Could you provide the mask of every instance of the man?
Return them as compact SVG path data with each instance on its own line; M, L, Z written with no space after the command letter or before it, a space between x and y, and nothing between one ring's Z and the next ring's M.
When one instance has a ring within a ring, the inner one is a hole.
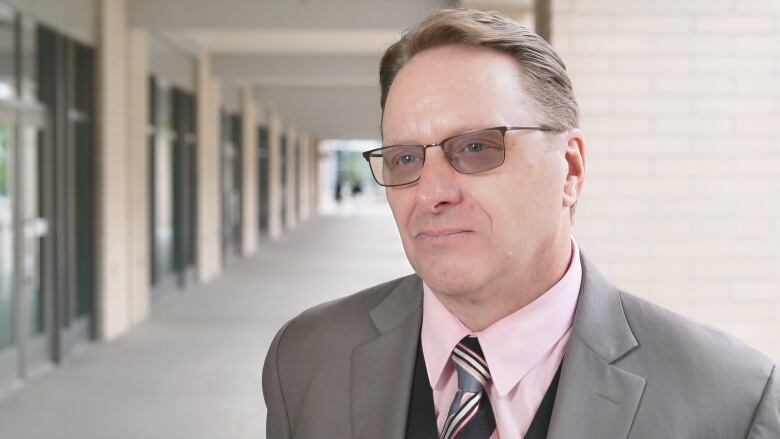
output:
M311 309L284 325L272 343L263 372L268 438L523 438L752 438L780 438L780 386L773 362L736 339L653 305L613 286L580 251L571 234L572 215L585 181L586 141L578 128L578 109L564 65L546 41L499 14L464 10L444 10L431 15L387 50L380 67L383 147L365 153L376 179L384 187L409 261L417 273Z

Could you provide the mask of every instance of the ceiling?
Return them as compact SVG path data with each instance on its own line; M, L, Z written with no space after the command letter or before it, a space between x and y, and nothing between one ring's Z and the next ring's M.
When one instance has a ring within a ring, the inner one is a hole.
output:
M207 51L212 57L213 74L224 82L235 85L252 84L259 102L271 104L286 118L321 139L375 139L379 137L379 106L378 63L385 48L398 39L403 31L436 9L457 6L516 11L528 10L531 0L220 0L129 0L130 26L148 29L192 53Z

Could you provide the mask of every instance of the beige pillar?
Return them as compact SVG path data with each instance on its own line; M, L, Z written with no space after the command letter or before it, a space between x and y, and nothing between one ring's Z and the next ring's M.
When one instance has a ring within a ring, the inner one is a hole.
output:
M150 302L149 272L150 268L149 247L149 210L150 206L149 191L150 174L148 152L147 134L149 99L148 81L149 43L147 32L142 30L131 30L129 36L129 107L128 160L130 177L127 186L130 212L129 216L132 237L128 244L128 258L130 265L129 289L132 299L130 303L130 324L134 325L145 319L149 314Z
M209 170L209 191L208 191L210 211L210 234L211 240L210 245L211 251L211 274L210 279L220 274L222 265L222 236L221 232L222 210L222 204L221 161L222 140L221 135L221 114L220 110L222 89L221 81L213 78L211 82L210 115L209 161L207 165Z
M127 5L125 0L101 0L98 4L98 48L97 65L99 82L98 93L97 196L97 307L96 313L98 338L105 340L114 338L126 330L130 323L129 278L130 274L128 252L130 225L127 181L129 173L128 160L128 42Z
M252 254L257 250L258 238L258 189L257 166L258 161L257 152L257 120L255 99L252 86L246 85L241 89L242 123L242 189L241 193L242 199L242 255L247 256Z
M311 170L312 175L310 188L311 194L310 200L311 202L311 207L310 207L312 215L317 215L319 211L320 187L321 184L320 179L320 165L319 138L313 137L311 141L310 150L312 155Z
M219 152L219 107L220 91L219 82L211 77L210 56L206 53L202 53L198 56L196 72L197 118L197 135L198 143L197 154L198 182L197 195L198 199L197 242L197 267L198 277L201 282L207 282L219 274L221 267L221 254L220 221L221 216L219 170L220 159Z
M269 208L269 217L268 221L269 231L269 237L273 240L281 238L282 230L281 204L283 195L281 192L281 168L282 164L280 159L281 151L280 141L282 130L282 125L278 114L274 109L269 109L267 113L267 119L269 134L268 180Z
M288 230L293 230L297 225L297 216L296 193L298 185L298 180L297 171L295 163L296 162L298 135L296 127L292 124L288 124L286 131L286 158L286 162L284 165L286 168L286 178L285 187L286 191L284 195L286 198L285 225Z

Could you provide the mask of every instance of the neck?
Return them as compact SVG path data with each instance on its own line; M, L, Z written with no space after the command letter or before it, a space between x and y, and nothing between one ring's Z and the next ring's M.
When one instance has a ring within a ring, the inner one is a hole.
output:
M528 305L553 287L565 274L571 262L572 253L570 233L556 239L555 244L542 250L541 254L534 255L527 265L512 276L507 276L468 294L462 294L455 296L434 293L443 304L470 329L475 332L482 331L501 319ZM548 261L542 265L536 261Z

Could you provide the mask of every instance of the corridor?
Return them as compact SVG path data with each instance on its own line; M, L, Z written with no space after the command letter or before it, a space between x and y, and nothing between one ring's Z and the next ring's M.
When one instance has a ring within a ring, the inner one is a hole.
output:
M0 439L255 439L264 437L265 408L262 399L260 375L263 358L274 333L285 321L308 307L411 272L398 239L389 209L383 207L362 215L321 216L300 225L297 230L272 243L265 243L254 257L238 260L213 281L170 296L156 307L147 321L111 343L96 343L65 365L33 380L0 403Z

